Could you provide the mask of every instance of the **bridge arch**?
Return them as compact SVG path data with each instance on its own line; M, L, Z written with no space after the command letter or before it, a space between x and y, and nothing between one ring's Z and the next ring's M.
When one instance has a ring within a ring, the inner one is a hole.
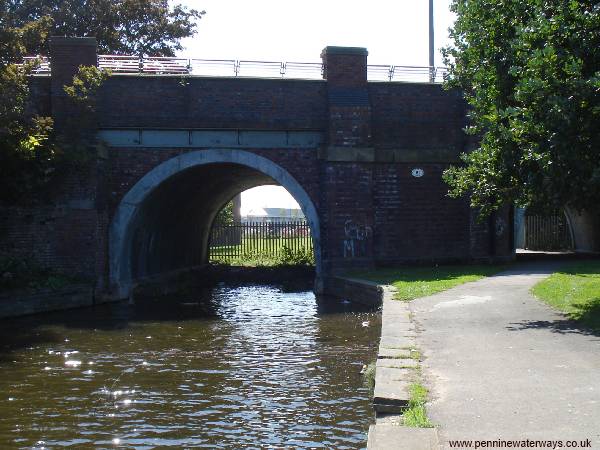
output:
M136 279L159 273L164 260L168 262L180 257L176 252L188 250L199 252L195 259L189 253L183 261L188 266L207 261L208 237L213 219L223 204L242 190L261 184L278 184L284 187L298 202L310 226L313 244L317 277L322 273L322 265L319 215L313 201L299 182L284 169L269 159L247 151L232 149L206 149L184 153L161 163L141 178L122 198L112 219L109 229L109 280L112 293L120 298L127 298ZM188 246L180 239L187 237L198 238ZM179 239L179 247L172 248L168 239ZM146 267L147 259L154 259L154 267ZM189 221L192 225L181 225ZM166 269L177 269L172 266Z

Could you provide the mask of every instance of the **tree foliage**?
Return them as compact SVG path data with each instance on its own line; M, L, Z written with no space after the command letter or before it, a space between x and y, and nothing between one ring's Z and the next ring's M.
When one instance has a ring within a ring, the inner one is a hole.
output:
M0 202L5 203L12 203L18 200L27 192L43 186L49 179L53 171L55 153L53 145L49 142L49 138L53 123L51 118L27 114L27 99L29 91L24 73L27 69L11 64L0 68Z
M110 75L110 71L102 70L94 66L90 67L81 66L73 79L73 84L62 87L68 98L71 112L60 132L54 134L54 140L60 151L60 162L66 165L83 167L93 158L95 149L95 134L97 126L96 119L96 95L101 86Z
M22 62L22 57L27 53L29 44L46 38L48 19L42 18L29 22L20 28L9 26L6 7L0 9L0 203L11 203L17 201L24 193L44 185L48 180L53 170L54 147L48 142L53 123L51 118L38 116L30 112L28 106L29 87L27 77L36 64L18 65L14 63Z
M71 168L82 167L89 163L93 157L93 152L95 121L95 92L110 74L95 67L81 67L73 79L73 84L64 87L72 113L59 133L54 129L52 118L35 115L28 111L29 86L25 75L30 69L11 64L0 68L0 204L14 204L33 194L39 193L54 176L59 168L64 172Z
M224 205L215 218L215 223L218 223L220 225L234 225L234 204L233 199Z
M71 103L72 115L59 134L54 131L52 118L37 116L28 103L29 93L28 77L37 63L21 64L24 55L48 54L49 37L53 35L78 36L96 36L99 50L104 53L170 56L181 47L180 40L195 33L197 20L203 13L177 5L170 7L168 0L0 0L0 204L16 203L45 186L61 166L86 164L92 156L90 130L94 125L95 93L108 75L95 68L82 68L65 91Z
M21 28L42 18L48 18L46 38L33 43L27 50L36 54L48 54L48 36L54 35L65 36L94 36L97 40L99 53L147 55L156 56L174 56L175 51L182 49L180 40L195 35L197 23L204 13L178 4L170 7L168 0L14 0L7 2L6 13L11 27Z
M482 207L483 213L488 213L504 204L510 203L542 209L569 206L578 209L596 208L600 201L600 67L600 3L589 0L554 1L536 0L453 0L451 7L458 17L451 31L452 45L445 49L446 63L451 71L448 86L462 90L470 108L470 125L466 131L479 139L478 148L462 156L465 165L450 168L444 175L452 196L471 195L472 206Z

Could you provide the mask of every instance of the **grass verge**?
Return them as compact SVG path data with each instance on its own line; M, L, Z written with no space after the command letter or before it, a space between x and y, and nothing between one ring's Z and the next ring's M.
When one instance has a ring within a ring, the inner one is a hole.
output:
M507 267L502 265L450 265L446 266L422 267L410 267L384 268L371 271L355 271L348 273L348 276L372 281L380 284L393 285L397 291L395 295L396 299L406 301L425 296L431 295L467 282L475 281L499 272Z
M600 260L595 260L578 262L567 266L560 271L553 274L548 278L536 284L532 289L532 293L538 298L550 305L564 312L572 319L587 327L600 332Z
M413 383L410 387L410 397L408 409L402 414L403 424L410 427L428 428L432 428L433 424L429 420L426 413L425 402L426 404L428 391L424 386L418 383Z
M238 246L233 246L211 247L209 260L213 263L226 264L235 266L258 267L267 267L293 265L305 265L309 266L315 264L314 255L312 246L305 246L293 241L289 239L274 239L270 240L262 239L248 239Z

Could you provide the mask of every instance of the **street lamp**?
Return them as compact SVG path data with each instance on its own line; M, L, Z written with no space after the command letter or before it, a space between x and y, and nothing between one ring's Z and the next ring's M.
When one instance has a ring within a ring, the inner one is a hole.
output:
M434 83L435 79L435 72L434 65L435 67L434 52L434 23L433 4L433 0L429 0L429 62L430 82Z

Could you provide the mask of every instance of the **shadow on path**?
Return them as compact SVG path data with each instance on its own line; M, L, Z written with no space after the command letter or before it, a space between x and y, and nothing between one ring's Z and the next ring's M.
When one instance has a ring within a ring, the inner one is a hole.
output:
M551 321L547 320L526 320L519 322L509 324L506 328L510 331L523 331L533 329L547 329L554 333L565 334L576 334L600 337L600 331L585 327L576 321L567 318L563 319Z

